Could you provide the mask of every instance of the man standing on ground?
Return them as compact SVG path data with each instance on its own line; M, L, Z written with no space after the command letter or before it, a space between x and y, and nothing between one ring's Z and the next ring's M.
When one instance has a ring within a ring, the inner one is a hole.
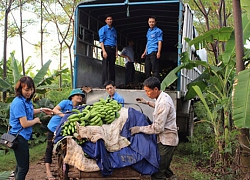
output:
M134 43L133 40L129 40L128 42L128 46L124 47L122 51L120 56L124 58L125 64L125 85L127 85L133 83L134 83L135 74L134 61L134 54L133 47Z
M140 126L142 127L136 126L131 128L131 136L138 133L153 134L157 134L157 144L160 156L160 162L159 171L152 175L152 180L166 180L166 178L173 180L177 179L170 168L170 163L171 163L174 151L179 141L176 120L176 112L174 104L170 96L166 93L160 90L160 81L155 77L150 77L144 81L143 85L147 96L151 99L155 99L155 101L148 101L142 98L136 98L137 102L149 105L149 106L154 108L152 124L147 126Z
M107 15L105 20L106 24L106 25L99 29L99 40L101 45L102 51L103 62L102 63L102 85L105 81L110 80L111 80L115 82L115 65L116 57L118 56L117 45L117 33L115 29L112 25L113 20L111 15Z
M163 38L163 34L162 30L157 27L156 26L156 18L154 17L149 17L148 21L149 27L146 37L147 37L147 42L144 53L141 56L141 58L145 58L146 56L145 63L145 68L146 78L150 77L151 75L151 70L152 72L154 77L160 78L159 73L159 59L161 55L162 44Z

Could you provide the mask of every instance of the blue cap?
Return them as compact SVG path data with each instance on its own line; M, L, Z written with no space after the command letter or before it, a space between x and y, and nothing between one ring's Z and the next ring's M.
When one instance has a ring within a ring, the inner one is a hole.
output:
M84 99L85 95L82 91L83 90L77 89L73 89L70 94L68 98L70 101L72 97L72 96L80 94L80 96L81 94Z

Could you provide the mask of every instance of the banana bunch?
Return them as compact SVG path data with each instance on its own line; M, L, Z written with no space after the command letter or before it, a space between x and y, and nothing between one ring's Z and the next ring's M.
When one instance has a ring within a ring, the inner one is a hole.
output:
M122 105L117 102L116 100L108 99L104 100L103 98L99 98L101 99L97 102L93 103L93 106L91 107L91 111L95 112L96 115L100 117L104 124L111 124L115 119L119 117L119 115L118 111L121 109Z
M69 120L65 122L61 127L62 127L61 134L61 135L66 136L72 136L76 131L76 125L74 121L71 121Z
M62 125L62 129L61 134L64 136L73 136L76 131L76 122L78 122L80 126L101 126L104 124L111 124L115 119L119 117L119 115L118 111L121 109L122 105L117 102L116 100L108 99L104 100L102 97L98 102L93 103L93 105L88 105L81 111L77 109L72 110L73 114L72 114L68 117L66 122Z

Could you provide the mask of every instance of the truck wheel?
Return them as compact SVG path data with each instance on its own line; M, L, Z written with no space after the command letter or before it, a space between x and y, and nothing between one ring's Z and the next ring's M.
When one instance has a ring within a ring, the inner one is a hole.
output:
M189 111L188 127L188 131L187 136L192 137L193 136L194 124L194 110L192 105L191 104Z
M61 180L70 180L68 176L69 166L70 165L66 164L63 162L64 156L63 154L58 154L58 172Z

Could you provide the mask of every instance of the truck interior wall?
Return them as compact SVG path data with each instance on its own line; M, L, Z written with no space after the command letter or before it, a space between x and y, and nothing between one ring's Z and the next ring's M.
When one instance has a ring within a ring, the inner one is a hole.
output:
M116 28L118 36L118 49L121 51L123 47L127 46L128 39L133 39L135 43L134 49L135 53L135 58L138 63L144 65L145 59L141 59L140 57L145 48L146 42L146 33L148 29L148 17L153 16L157 17L157 26L163 30L163 46L160 61L161 80L173 69L177 66L178 56L178 36L179 8L180 2L166 3L150 4L144 4L130 5L128 8L126 5L120 6L103 6L80 8L77 10L79 11L78 16L79 29L77 53L89 58L82 57L78 57L79 62L78 66L83 65L86 67L77 67L78 73L77 88L83 84L80 82L86 79L81 75L87 75L92 74L91 71L95 72L96 80L88 81L93 78L87 78L88 82L94 87L101 87L101 69L100 62L91 62L94 60L88 57L93 57L93 51L91 52L91 48L87 48L83 43L83 41L93 45L94 41L99 41L98 31L105 23L105 17L108 13L113 16L113 26ZM125 77L124 74L124 67L116 67L116 85L124 84ZM144 79L141 73L137 72L135 83L142 83ZM90 2L82 4L95 4L95 2ZM97 72L93 68L99 67ZM85 63L79 61L90 61ZM98 4L103 2L99 0ZM89 66L95 64L92 68ZM129 12L126 10L129 9Z
M75 70L77 70L77 87L79 88L84 86L97 87L102 88L103 86L101 79L102 79L102 61L92 58L81 55L78 55L77 58L78 64ZM118 86L122 86L122 84L124 84L125 75L124 68L120 66L116 66L116 85ZM144 80L144 74L139 72L136 72L135 78L136 83L138 83L142 81L143 78Z

